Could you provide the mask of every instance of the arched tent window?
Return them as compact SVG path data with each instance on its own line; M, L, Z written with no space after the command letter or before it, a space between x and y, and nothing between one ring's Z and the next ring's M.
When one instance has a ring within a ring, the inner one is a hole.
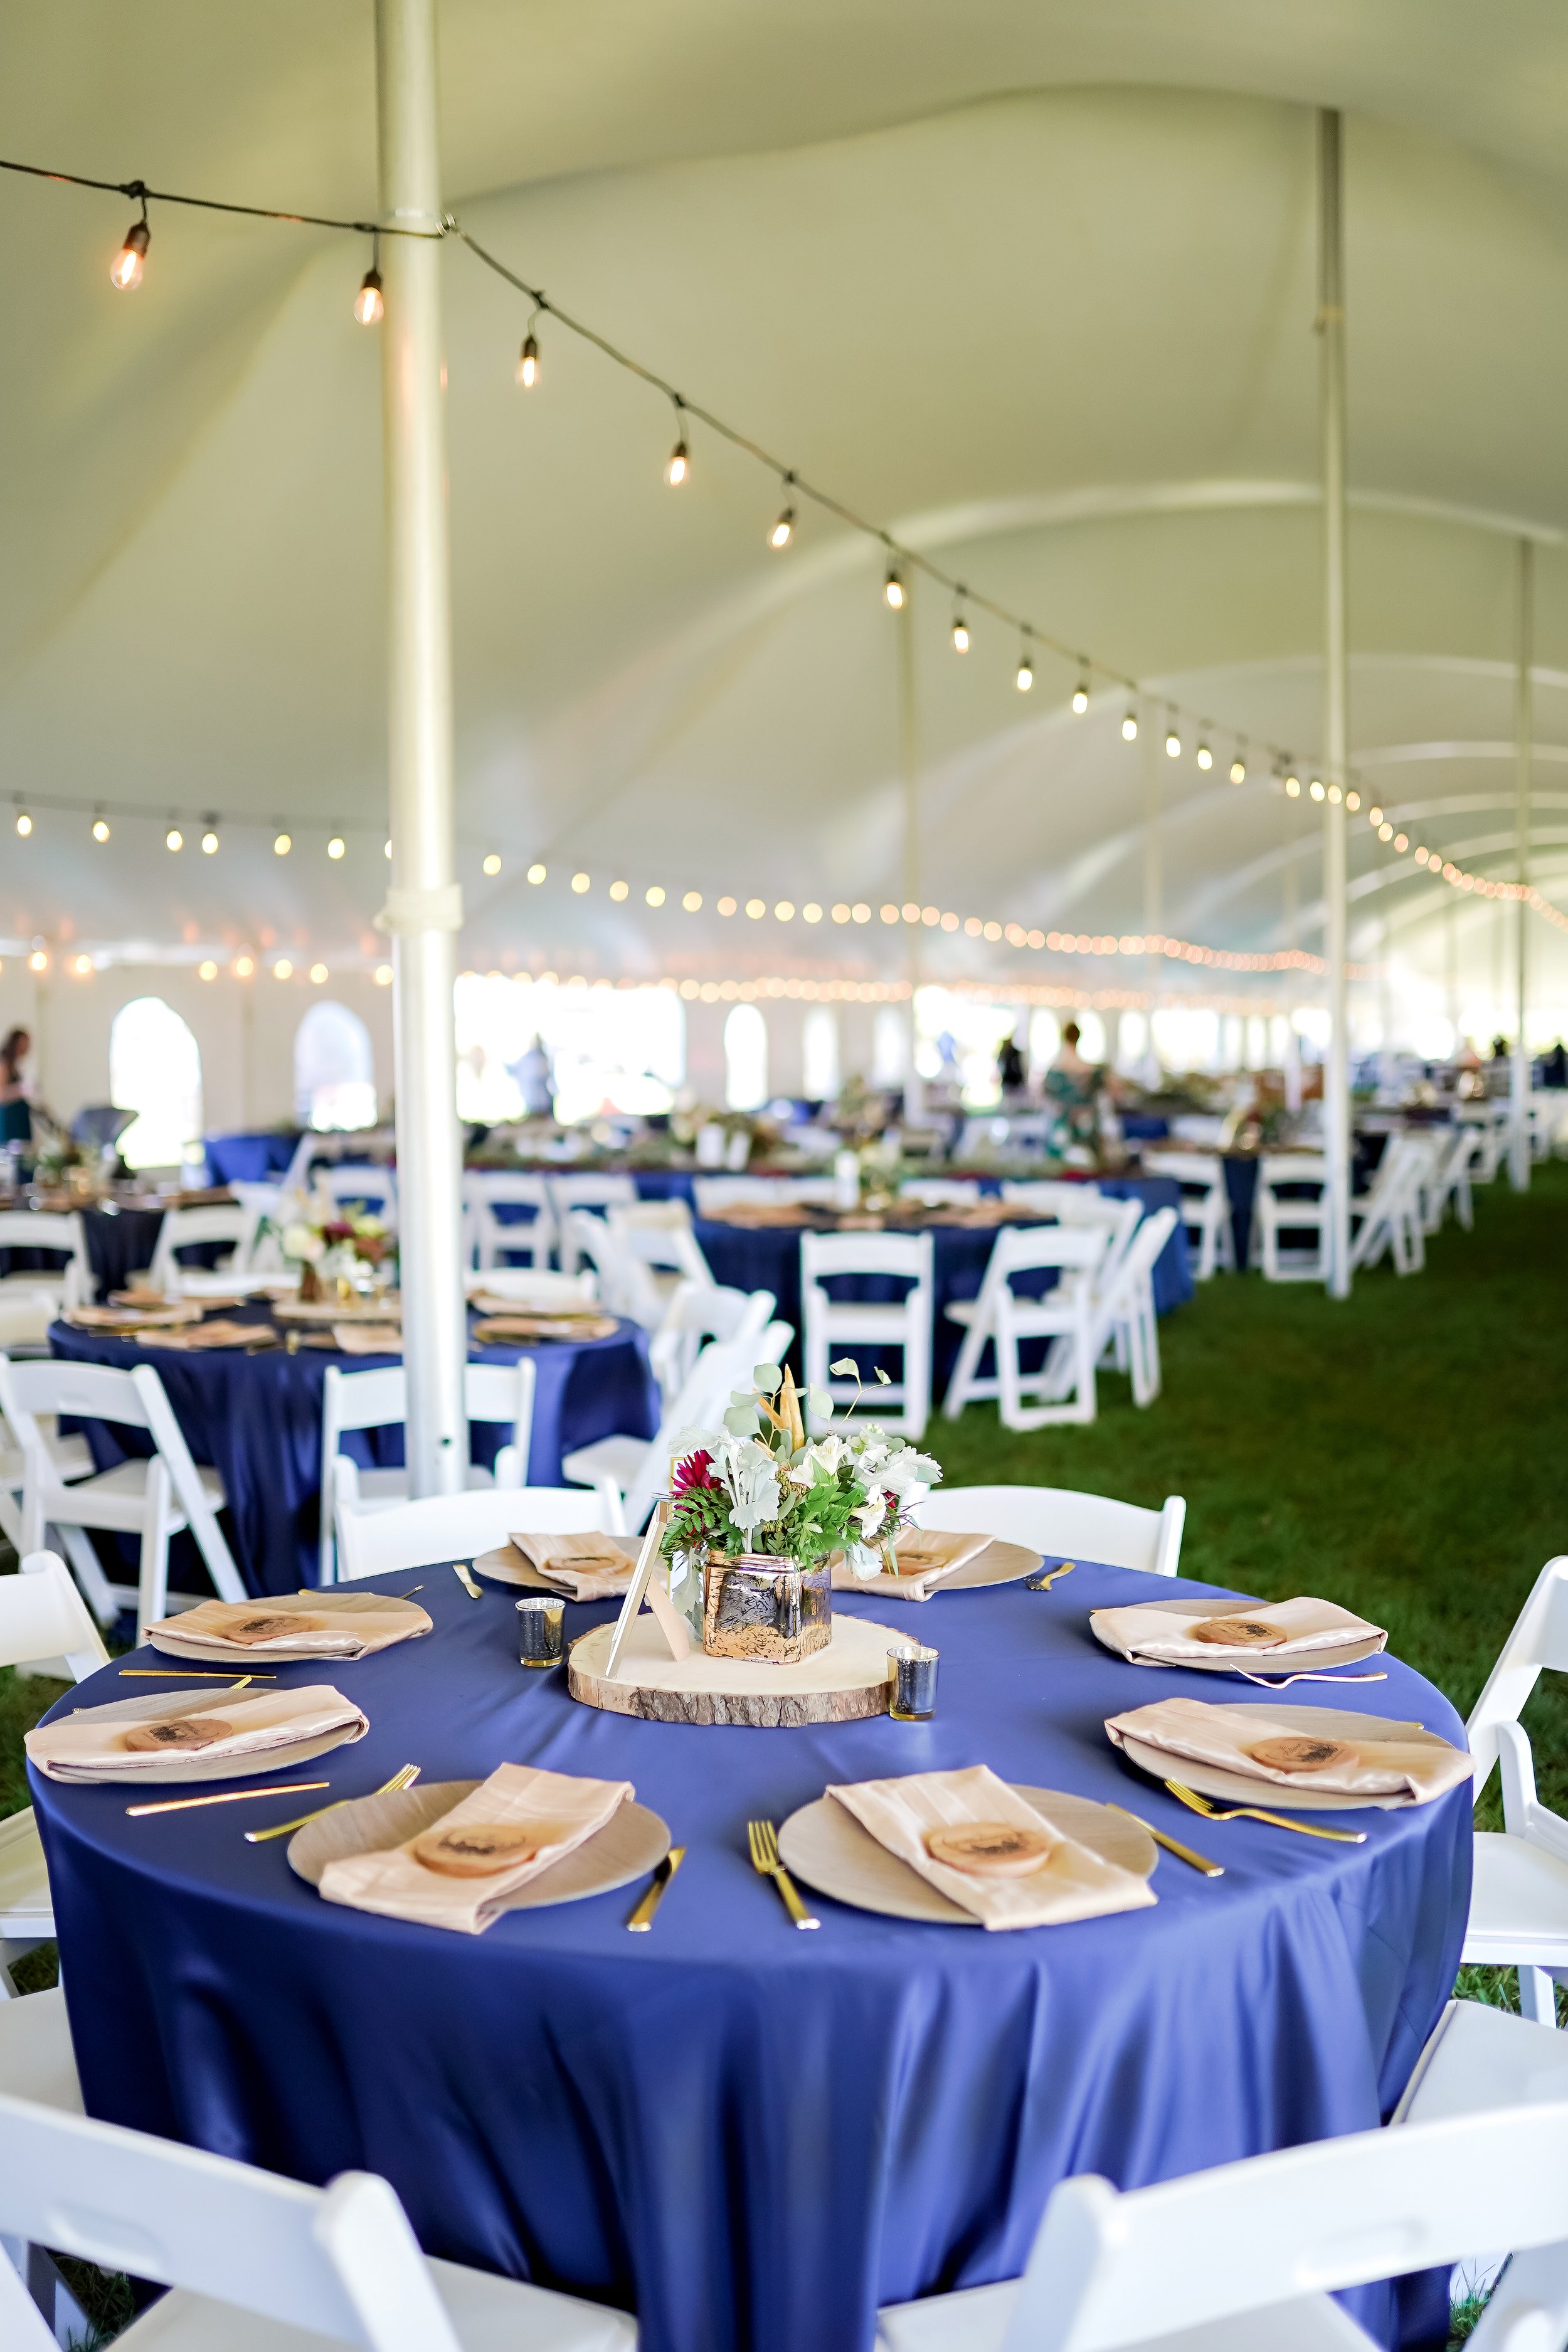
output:
M303 1124L316 1130L356 1129L374 1125L377 1114L373 1047L367 1026L351 1009L331 999L313 1003L299 1024L294 1045L294 1088L296 1115Z
M807 1100L826 1102L836 1100L840 1087L839 1039L837 1015L830 1006L818 1005L807 1010L803 1025L803 1094Z
M744 1111L758 1108L767 1098L768 1039L765 1018L755 1004L737 1003L728 1015L723 1034L726 1062L726 1101L729 1108Z
M127 1003L113 1018L110 1047L110 1102L138 1114L120 1139L119 1150L131 1168L179 1164L185 1146L200 1139L203 1128L201 1058L195 1038L184 1021L160 997L142 997Z

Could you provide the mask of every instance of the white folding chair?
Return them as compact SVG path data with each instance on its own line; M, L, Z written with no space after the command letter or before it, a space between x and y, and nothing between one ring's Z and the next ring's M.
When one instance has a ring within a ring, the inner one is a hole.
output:
M1109 1344L1115 1361L1130 1371L1134 1404L1147 1408L1161 1393L1162 1377L1157 1316L1152 1286L1153 1268L1179 1223L1176 1210L1164 1205L1139 1222L1104 1303L1103 1313L1110 1325Z
M1327 1278L1331 1211L1329 1162L1324 1156L1313 1154L1265 1155L1259 1160L1254 1212L1260 1270L1266 1281L1323 1281ZM1286 1197L1286 1188L1317 1187L1311 1197ZM1297 1238L1285 1244L1282 1236L1310 1232L1313 1238L1306 1246Z
M60 1360L14 1362L0 1353L0 1412L21 1444L25 1463L21 1550L44 1549L47 1528L57 1528L72 1569L100 1623L111 1625L122 1606L137 1608L138 1637L168 1610L167 1554L171 1536L189 1528L220 1598L243 1602L247 1593L216 1517L226 1499L216 1468L194 1463L156 1370L144 1363L129 1370ZM39 1418L67 1414L147 1431L153 1444L152 1458L129 1457L112 1469L68 1482L57 1471ZM113 1584L103 1573L88 1530L135 1535L140 1542L139 1582L135 1590Z
M452 1560L471 1560L478 1553L501 1546L516 1532L619 1532L605 1495L577 1487L491 1487L471 1489L453 1496L398 1501L373 1513L340 1513L338 1530L339 1573L344 1581Z
M1224 1160L1216 1155L1184 1152L1153 1152L1143 1150L1142 1163L1145 1173L1175 1181L1182 1190L1182 1213L1189 1244L1194 1254L1193 1272L1196 1281L1208 1281L1217 1270L1235 1271L1235 1255L1230 1205L1226 1187Z
M545 1178L522 1172L469 1171L463 1175L464 1260L482 1270L523 1261L531 1267L548 1267L555 1241L555 1225ZM532 1209L531 1218L502 1219L497 1213L503 1208Z
M567 1223L573 1211L577 1210L602 1216L611 1206L634 1204L638 1198L634 1179L626 1174L568 1174L546 1179L552 1215L558 1231L561 1268L567 1274L575 1273L582 1259Z
M319 1580L323 1586L332 1581L334 1529L347 1517L377 1515L407 1496L406 1467L364 1468L338 1447L345 1432L403 1425L406 1418L406 1374L402 1365L349 1373L329 1364L323 1383L320 1557ZM491 1469L470 1460L465 1475L468 1488L518 1488L526 1482L536 1383L536 1366L526 1354L511 1364L466 1363L465 1408L469 1423L499 1424L510 1429Z
M773 1317L775 1300L773 1292L763 1290L749 1294L735 1287L682 1280L668 1302L662 1320L649 1345L649 1361L666 1402L672 1401L691 1371L703 1344L710 1339L734 1340L749 1315L759 1336Z
M1473 1197L1470 1175L1481 1147L1475 1130L1468 1125L1456 1124L1445 1147L1436 1181L1435 1212L1439 1225L1451 1200L1458 1223L1467 1231L1473 1229Z
M605 1221L625 1262L635 1262L649 1278L659 1307L658 1329L677 1289L686 1281L713 1286L712 1272L693 1232L690 1210L682 1199L611 1206Z
M1551 2032L1531 2020L1476 2000L1450 2000L1422 2052L1390 2122L1392 2126L1424 2123L1499 2108L1539 2105L1568 2098L1568 2036Z
M114 2271L127 2266L173 2290L117 2338L125 2352L292 2352L332 2342L375 2352L636 2352L637 2327L628 2315L495 2273L424 2256L392 2187L374 2174L344 2172L322 2190L204 2151L10 2096L0 2097L0 2229ZM8 2352L55 2352L56 2338L10 2263L0 2260L0 2338Z
M1111 1246L1111 1227L1099 1220L1077 1224L1003 1228L993 1246L978 1298L950 1302L944 1312L966 1329L943 1406L944 1416L956 1420L970 1401L995 1397L1004 1426L1024 1432L1058 1423L1092 1422L1097 1411L1095 1371L1100 1343L1097 1340L1095 1279ZM1055 1269L1059 1280L1038 1299L1016 1296L1011 1285L1015 1276ZM1038 1371L1023 1371L1019 1342L1037 1339L1064 1342L1065 1369L1049 1344ZM981 1377L978 1368L987 1339L994 1346L995 1371Z
M355 1162L341 1161L316 1167L312 1181L313 1191L326 1196L339 1211L357 1208L379 1218L390 1232L395 1233L398 1225L398 1198L395 1174L391 1167L376 1162Z
M860 1399L870 1403L877 1420L889 1429L918 1439L930 1418L934 1296L932 1235L860 1233L829 1234L806 1232L801 1237L801 1262L805 1354L808 1386L826 1392L838 1402ZM832 1376L829 1368L847 1348L879 1350L895 1347L902 1352L900 1378L885 1383L868 1381L862 1386ZM910 1286L898 1304L832 1299L822 1285L834 1277L884 1277L907 1278Z
M1468 1168L1472 1182L1489 1184L1495 1181L1501 1151L1506 1142L1506 1130L1499 1128L1493 1118L1490 1107L1483 1103L1470 1103L1461 1107L1457 1113L1458 1122L1472 1133L1473 1155Z
M972 1205L982 1197L979 1179L937 1179L917 1178L900 1182L899 1189L900 1197L928 1208Z
M21 1498L26 1475L26 1458L20 1439L10 1430L0 1409L0 1532L18 1553L22 1548ZM47 1453L54 1476L66 1485L93 1475L94 1465L87 1441L81 1434L60 1435L54 1415L36 1416L38 1433ZM16 1339L25 1339L26 1326L6 1315L15 1301L0 1301L0 1347L9 1359L16 1356ZM42 1311L46 1332L53 1310L46 1307ZM28 1357L38 1352L28 1348Z
M152 1286L169 1296L178 1296L185 1271L177 1254L183 1249L200 1245L228 1244L229 1255L221 1262L224 1271L241 1276L248 1271L250 1249L258 1220L242 1202L169 1209L164 1212L149 1270Z
M1395 1273L1404 1275L1425 1267L1424 1222L1420 1184L1426 1164L1426 1148L1415 1139L1394 1135L1389 1137L1368 1193L1350 1203L1352 1243L1351 1260L1352 1271L1362 1271L1377 1265L1385 1253L1391 1255Z
M465 1275L465 1290L469 1297L490 1296L520 1309L539 1308L555 1311L570 1308L592 1308L598 1300L597 1276L591 1267L569 1276L548 1268L493 1266L481 1272L469 1268Z
M735 1387L750 1387L752 1371L760 1362L780 1360L794 1334L788 1323L760 1323L761 1305L771 1295L761 1290L749 1297L746 1311L733 1339L710 1341L700 1351L690 1374L664 1412L653 1440L613 1433L563 1456L563 1472L567 1481L597 1488L604 1498L611 1532L639 1534L656 1500L667 1486L677 1439L692 1428L717 1425Z
M0 1276L0 1297L18 1292L47 1292L58 1308L91 1303L96 1287L88 1254L83 1221L79 1213L28 1211L0 1211L0 1253L15 1250L39 1251L66 1261L56 1268L16 1272Z
M561 1255L575 1266L591 1265L604 1311L637 1321L651 1332L657 1330L664 1316L665 1299L650 1270L611 1227L607 1218L582 1209L569 1209L561 1230Z
M1080 1491L1026 1486L949 1486L944 1484L917 1507L913 1515L920 1526L952 1532L984 1533L1040 1551L1047 1557L1068 1558L1171 1576L1177 1573L1186 1507L1184 1497L1172 1496L1158 1511Z
M37 1550L23 1559L21 1575L0 1575L0 1666L16 1666L79 1682L109 1660L97 1628L62 1560L50 1551ZM46 1860L31 1807L26 1807L0 1822L0 2003L16 1994L9 1966L27 1950L54 1937L55 1928ZM0 2087L5 2086L4 2045L0 2045ZM46 2022L41 2011L34 2021Z
M1094 2175L1066 2179L1052 2193L1022 2278L891 2307L879 2314L878 2352L1370 2352L1374 2341L1331 2297L1335 2291L1454 2262L1500 2244L1514 2253L1501 2289L1470 2340L1479 2352L1560 2352L1568 2330L1568 2099L1363 2133L1293 2147L1122 2194Z
M1537 1800L1531 1747L1519 1718L1543 1670L1568 1673L1568 1557L1558 1556L1542 1568L1466 1726L1479 1800L1495 1763L1500 1768L1505 1831L1476 1833L1470 1910L1462 1958L1517 1969L1522 2014L1544 2025L1555 2025L1553 1981L1568 1981L1568 1822Z

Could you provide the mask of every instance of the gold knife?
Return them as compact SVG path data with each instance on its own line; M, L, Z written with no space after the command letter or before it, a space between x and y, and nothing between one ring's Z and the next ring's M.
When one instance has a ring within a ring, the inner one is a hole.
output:
M1137 1822L1158 1846L1162 1847L1209 1879L1225 1875L1224 1866L1213 1862L1159 1830L1125 1808L1112 1803L1107 1807Z
M646 1932L651 1928L654 1916L664 1894L685 1857L686 1850L683 1846L671 1847L655 1869L649 1885L626 1919L626 1926L629 1932Z
M461 1562L453 1562L453 1571L470 1597L479 1601L482 1597L481 1589L473 1578L468 1565Z

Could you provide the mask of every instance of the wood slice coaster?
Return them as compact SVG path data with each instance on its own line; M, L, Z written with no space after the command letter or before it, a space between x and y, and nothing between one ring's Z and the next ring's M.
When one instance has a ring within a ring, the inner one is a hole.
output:
M888 1712L887 1652L908 1636L872 1621L836 1613L833 1641L795 1667L694 1652L679 1663L670 1658L650 1614L639 1616L630 1629L614 1681L604 1673L616 1627L610 1622L595 1627L573 1644L568 1655L568 1685L572 1696L592 1706L647 1719L685 1724L784 1727L861 1719Z
M356 1854L384 1851L423 1832L483 1784L476 1780L428 1784L342 1803L296 1832L286 1849L290 1868L312 1885L318 1885L329 1862ZM509 1910L552 1906L619 1888L654 1870L669 1851L669 1830L661 1817L637 1802L624 1802L602 1830L506 1899L500 1907Z
M900 1918L979 1928L981 1922L886 1848L837 1801L826 1795L794 1813L778 1831L780 1852L787 1870L816 1890L854 1906ZM1015 1791L1054 1827L1108 1861L1145 1878L1152 1873L1157 1858L1154 1843L1142 1825L1117 1809L1064 1792L1012 1783Z
M1224 1803L1263 1807L1276 1811L1407 1809L1418 1801L1407 1794L1373 1795L1316 1790L1243 1774L1158 1749L1135 1738L1126 1738L1122 1752L1155 1780L1175 1780L1195 1792ZM1365 1747L1394 1740L1428 1745L1437 1750L1448 1749L1450 1745L1418 1724L1311 1706L1227 1704L1226 1713L1246 1727L1256 1723L1260 1735L1278 1732L1283 1720L1288 1730L1310 1737L1342 1739Z
M542 1576L518 1547L510 1542L478 1555L472 1562L475 1575L525 1589L551 1591L570 1601L571 1596ZM625 1551L628 1567L634 1565L641 1547L641 1538L607 1538Z

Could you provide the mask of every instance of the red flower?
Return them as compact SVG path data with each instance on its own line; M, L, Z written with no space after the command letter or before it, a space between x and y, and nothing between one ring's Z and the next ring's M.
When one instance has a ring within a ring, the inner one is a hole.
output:
M717 1487L719 1483L711 1475L712 1457L706 1450L699 1449L690 1457L675 1465L672 1482L674 1495L679 1496L694 1489Z

